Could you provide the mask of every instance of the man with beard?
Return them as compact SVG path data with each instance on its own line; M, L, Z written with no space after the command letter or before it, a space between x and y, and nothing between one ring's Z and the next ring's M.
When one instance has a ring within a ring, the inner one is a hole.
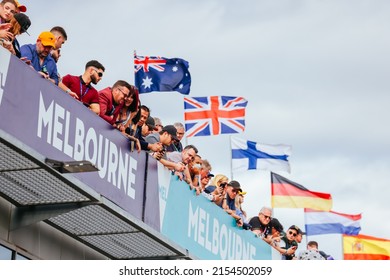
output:
M29 64L44 78L58 85L58 81L57 66L55 61L50 54L55 46L55 42L56 40L54 34L48 31L45 31L40 34L37 39L36 44L27 44L22 46L20 50L22 59Z
M95 60L92 60L86 63L85 72L81 76L65 75L61 81L58 86L75 99L80 101L98 115L100 114L99 97L98 91L91 85L93 84L95 85L102 79L105 68L101 63Z
M99 91L99 95L100 117L107 121L109 123L115 128L119 128L116 123L120 111L124 104L125 97L129 96L131 89L132 91L132 86L124 80L117 80L112 87L108 87L104 89Z
M67 40L68 39L67 34L64 28L60 26L54 26L50 31L55 37L56 38L55 45L54 49L58 50L61 49L62 46Z

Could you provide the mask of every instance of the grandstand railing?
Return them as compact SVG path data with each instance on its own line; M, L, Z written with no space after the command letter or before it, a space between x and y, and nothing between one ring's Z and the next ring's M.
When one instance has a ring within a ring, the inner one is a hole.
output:
M50 82L44 79L33 69L1 48L0 53L0 135L8 135L7 139L16 139L22 146L38 155L40 160L48 158L60 161L70 161L87 160L97 166L100 171L58 175L84 186L108 200L134 218L140 224L160 233L172 242L188 251L197 258L204 259L271 259L271 250L269 246L250 232L237 228L233 219L221 209L206 199L190 191L187 184L180 181L159 163L145 152L131 152L129 140L105 121ZM154 104L148 104L151 108Z

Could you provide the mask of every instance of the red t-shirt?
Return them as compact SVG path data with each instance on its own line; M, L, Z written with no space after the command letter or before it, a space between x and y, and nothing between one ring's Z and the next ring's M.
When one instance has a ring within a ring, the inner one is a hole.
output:
M87 86L82 79L81 76L74 76L68 74L68 75L64 76L62 80L62 83L66 86L73 92L75 92L78 96L80 101L85 104L99 103L99 96L97 90L90 85Z

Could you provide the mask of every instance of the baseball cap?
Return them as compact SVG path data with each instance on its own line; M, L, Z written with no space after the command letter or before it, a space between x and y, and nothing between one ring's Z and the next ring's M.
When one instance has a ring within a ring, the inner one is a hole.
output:
M235 189L240 190L238 191L242 192L241 186L240 186L239 182L238 182L234 180L230 181L227 185L233 187Z
M155 127L155 119L154 121L153 117L149 116L146 121L145 124L150 128L148 129L153 130Z
M270 226L279 232L283 232L283 226L279 221L278 219L274 218L272 218L269 224Z
M27 31L31 24L31 22L28 16L24 14L20 13L18 13L14 15L15 20L16 20L21 27L21 33L27 33L29 36L29 33Z
M50 46L54 48L55 46L55 38L54 34L48 31L45 31L41 33L38 38L44 46Z
M21 5L17 0L15 0L16 5L17 3L17 10L18 8L19 12L23 12L23 13L27 11L27 9L25 5Z
M303 234L302 230L297 226L295 225L293 225L289 227L289 229L293 229L297 231L298 234Z
M167 125L163 127L162 131L164 132L164 131L169 133L172 137L173 140L178 140L177 137L177 129L172 125Z

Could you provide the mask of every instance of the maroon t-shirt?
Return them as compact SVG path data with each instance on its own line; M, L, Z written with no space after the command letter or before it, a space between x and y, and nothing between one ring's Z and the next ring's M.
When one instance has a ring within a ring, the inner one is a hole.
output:
M97 90L90 85L87 86L82 79L81 76L74 76L68 74L68 75L64 76L62 80L62 83L66 86L73 92L75 92L78 96L80 101L85 104L99 103L99 96Z

